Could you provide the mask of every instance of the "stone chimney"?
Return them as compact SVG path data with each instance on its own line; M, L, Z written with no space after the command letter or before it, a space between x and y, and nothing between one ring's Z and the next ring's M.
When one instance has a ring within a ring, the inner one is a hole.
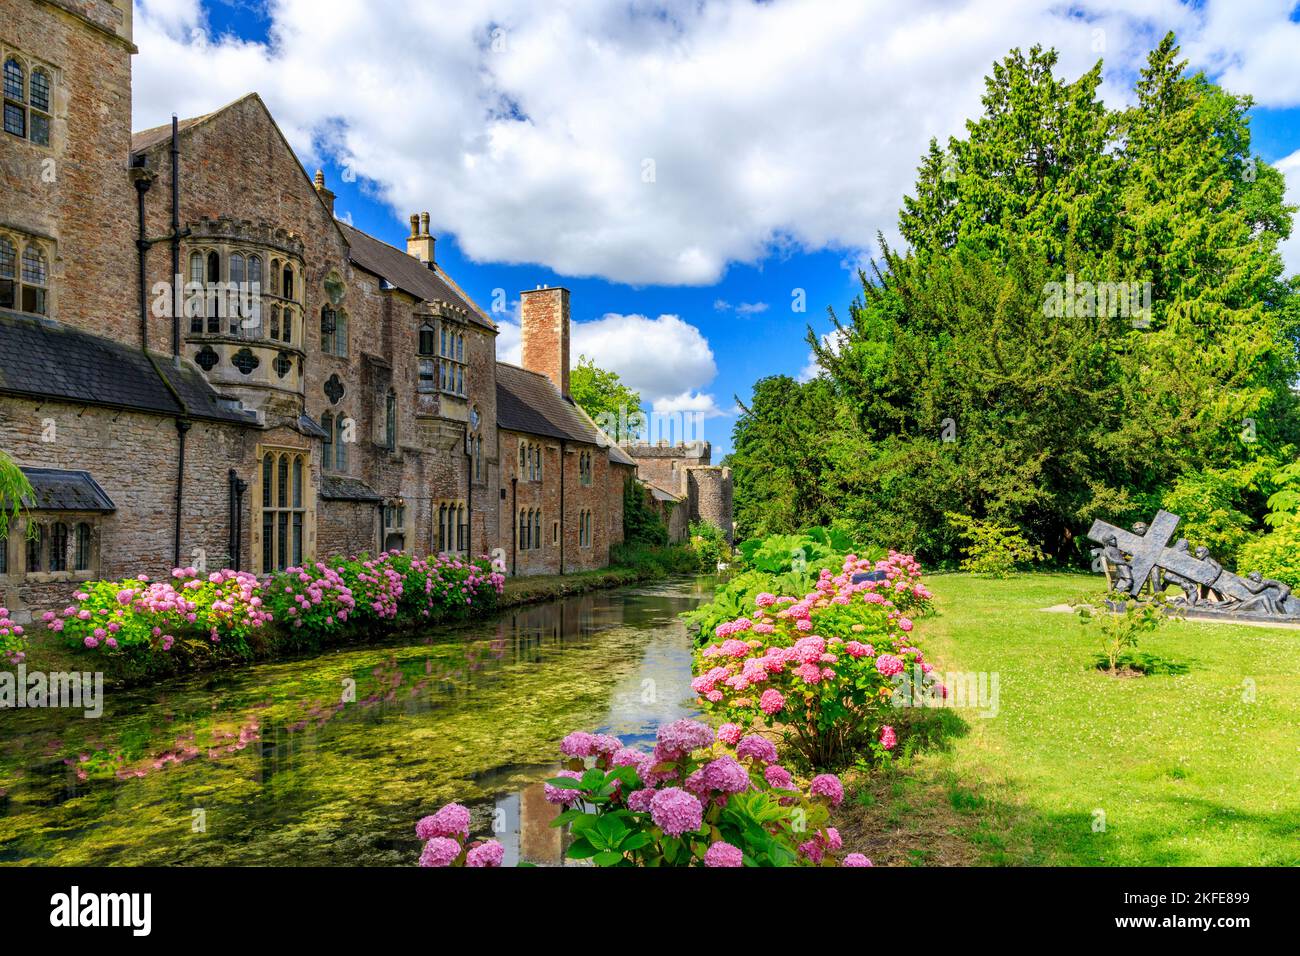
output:
M568 399L570 393L570 291L561 287L540 287L521 293L520 317L522 338L522 364L526 369L546 375Z
M318 169L315 173L314 180L314 188L322 200L331 215L334 215L335 193L326 188L323 170Z
M427 266L432 267L435 261L434 254L435 240L429 233L430 214L426 211L417 215L413 213L410 217L411 233L407 240L407 254L419 260Z

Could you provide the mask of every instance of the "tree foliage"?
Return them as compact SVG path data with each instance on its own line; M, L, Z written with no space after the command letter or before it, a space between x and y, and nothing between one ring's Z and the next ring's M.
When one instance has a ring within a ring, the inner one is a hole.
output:
M1265 487L1244 476L1255 462L1284 460L1300 438L1300 416L1290 384L1296 379L1300 282L1285 279L1277 244L1288 235L1293 208L1284 204L1281 174L1251 153L1247 98L1233 95L1184 67L1172 34L1151 52L1129 108L1109 111L1098 97L1101 63L1071 83L1057 77L1054 50L1011 51L986 80L983 114L943 148L932 141L899 216L904 251L883 247L844 319L834 314L834 348L808 331L823 377L802 385L787 378L763 379L735 430L736 512L742 535L765 534L839 523L859 537L935 559L955 558L959 544L946 512L1013 527L1055 558L1080 558L1079 536L1095 517L1131 522L1196 487L1215 486L1218 502L1196 518L1222 542L1238 547L1262 514ZM1231 475L1244 487L1224 490Z

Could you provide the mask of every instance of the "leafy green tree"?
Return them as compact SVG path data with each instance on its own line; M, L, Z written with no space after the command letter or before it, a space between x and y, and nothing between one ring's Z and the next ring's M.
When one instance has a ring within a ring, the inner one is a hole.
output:
M805 386L780 378L758 382L753 403L737 423L731 463L737 479L736 515L743 535L789 532L808 525L840 523L865 540L914 550L931 559L954 558L959 546L946 511L1013 527L1055 557L1081 558L1079 535L1095 517L1134 521L1173 496L1278 457L1300 440L1300 411L1290 385L1297 377L1300 280L1285 281L1277 244L1288 235L1293 208L1284 204L1281 176L1250 151L1247 100L1187 71L1171 34L1152 51L1130 108L1109 112L1098 97L1101 63L1071 83L1056 77L1054 50L1011 51L986 80L983 115L968 122L965 137L930 144L899 218L906 251L883 250L844 321L831 314L839 336L833 350L809 329L809 341L826 376ZM1232 511L1254 524L1262 513L1262 494L1247 490L1224 498L1195 521L1238 547L1246 530Z
M6 453L0 450L0 543L8 536L10 526L19 519L24 510L23 499L30 500L34 492L28 480L21 470Z
M594 361L580 354L577 366L570 372L570 393L575 402L581 407L596 421L626 421L641 410L641 394L624 384L618 374L597 367Z

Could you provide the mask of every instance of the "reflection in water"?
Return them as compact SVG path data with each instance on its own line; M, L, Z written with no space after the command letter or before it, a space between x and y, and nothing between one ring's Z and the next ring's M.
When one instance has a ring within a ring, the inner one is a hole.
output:
M691 713L689 639L676 615L708 597L707 582L680 582L657 587L601 592L506 612L497 619L384 646L338 651L303 660L269 664L106 695L104 717L92 721L67 711L0 711L0 863L147 864L410 865L419 855L413 822L453 798L471 806L476 837L493 835L507 846L507 858L556 863L562 857L561 831L548 825L557 810L543 800L540 781L556 757L559 738L577 727L620 734L630 744L650 740L658 723Z

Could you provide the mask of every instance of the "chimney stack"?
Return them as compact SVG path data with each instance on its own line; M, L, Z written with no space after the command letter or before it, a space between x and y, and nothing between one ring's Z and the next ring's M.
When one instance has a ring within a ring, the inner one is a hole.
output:
M539 288L521 292L520 316L522 339L522 364L526 369L546 375L566 398L570 398L570 291L561 287Z
M426 211L419 214L410 215L411 234L407 240L407 253L431 268L435 262L434 255L435 239L429 235L430 214Z
M322 200L329 212L331 216L334 215L334 207L336 194L330 190L326 188L323 170L319 169L315 172L314 181L314 188Z

